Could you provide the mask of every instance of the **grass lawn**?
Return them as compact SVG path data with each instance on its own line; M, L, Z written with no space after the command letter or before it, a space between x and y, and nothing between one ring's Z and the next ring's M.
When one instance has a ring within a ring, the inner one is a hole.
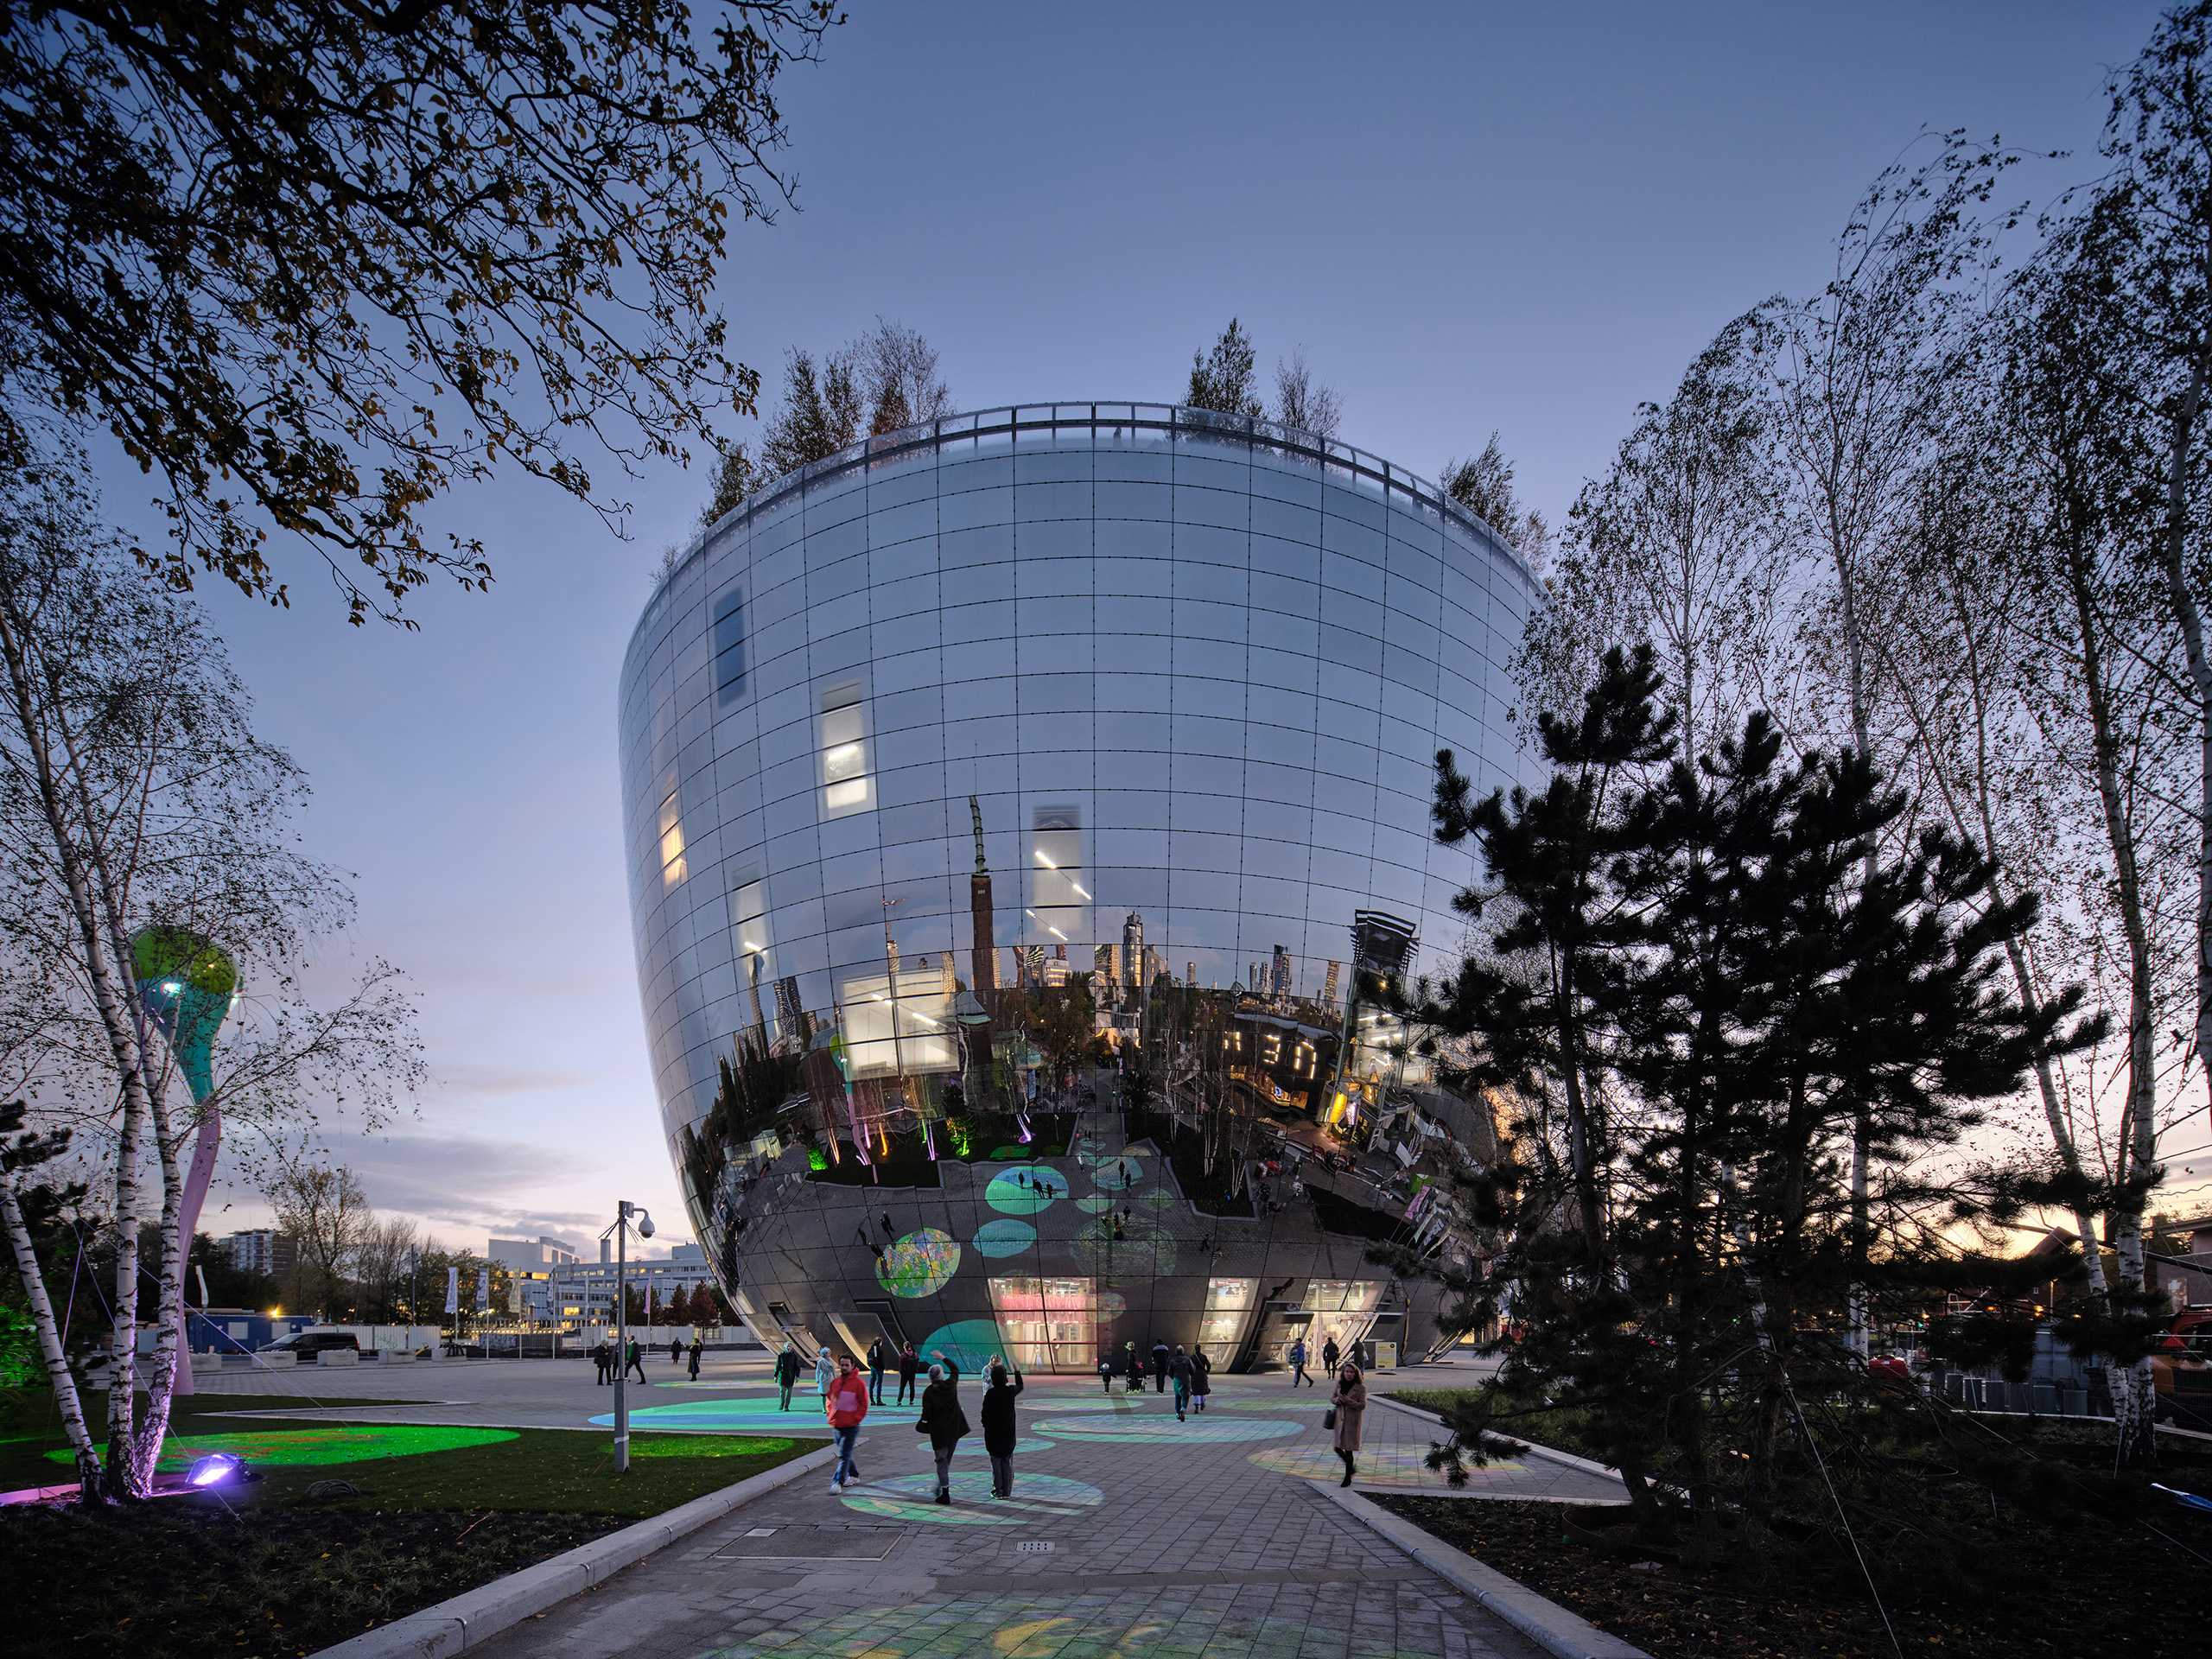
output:
M164 1498L108 1512L23 1506L0 1510L0 1596L37 1616L12 1622L6 1649L19 1659L162 1655L164 1659L276 1659L320 1649L784 1463L816 1447L820 1440L633 1433L632 1471L616 1477L607 1432L490 1429L226 1419L201 1408L238 1403L212 1395L189 1402L175 1424L192 1452L238 1449L267 1478L226 1492L231 1508L208 1495ZM17 1471L9 1487L69 1479L70 1466L45 1458L60 1441L43 1433L0 1442L0 1468ZM356 1491L315 1497L311 1487L343 1480Z

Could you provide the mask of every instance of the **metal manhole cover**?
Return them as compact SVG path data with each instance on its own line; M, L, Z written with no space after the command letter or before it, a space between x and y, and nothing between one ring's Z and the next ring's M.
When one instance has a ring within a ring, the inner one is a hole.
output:
M1015 1542L1014 1548L1017 1553L1052 1553L1054 1548L1053 1542L1047 1541L1024 1541Z
M785 1526L773 1529L753 1529L714 1552L715 1558L737 1560L881 1560L904 1535L905 1529L859 1529Z

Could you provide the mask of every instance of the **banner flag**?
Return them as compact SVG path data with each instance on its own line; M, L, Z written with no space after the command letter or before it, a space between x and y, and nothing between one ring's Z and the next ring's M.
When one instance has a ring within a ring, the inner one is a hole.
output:
M449 1264L448 1269L448 1281L444 1311L448 1314L457 1314L459 1310L458 1271L456 1266Z

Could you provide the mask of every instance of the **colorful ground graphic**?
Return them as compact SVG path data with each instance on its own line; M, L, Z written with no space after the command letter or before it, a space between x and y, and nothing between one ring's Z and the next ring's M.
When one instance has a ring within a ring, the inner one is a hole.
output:
M1302 1620L1243 1617L1187 1591L1150 1595L1128 1592L963 1598L932 1605L902 1605L864 1610L709 1650L698 1659L933 1659L939 1655L975 1655L979 1659L1417 1659L1407 1649L1325 1630Z
M973 1248L987 1257L999 1258L1016 1255L1034 1246L1037 1237L1036 1229L1029 1223L1010 1218L986 1222L977 1229L971 1241Z
M960 1367L964 1376L975 1376L995 1357L1003 1354L1007 1345L995 1320L968 1319L940 1327L918 1346L918 1351L925 1364L932 1361L939 1351Z
M174 1437L165 1445L157 1468L162 1471L183 1469L197 1458L217 1452L236 1453L251 1465L321 1465L455 1450L513 1440L518 1436L512 1430L396 1424L392 1426L317 1426L294 1431L253 1431ZM65 1448L47 1453L48 1459L67 1465L74 1454Z
M1296 1422L1239 1417L1215 1420L1210 1411L1192 1415L1187 1421L1178 1422L1171 1408L1141 1413L1089 1414L1040 1420L1039 1430L1068 1440L1123 1442L1235 1442L1276 1439L1310 1432Z
M1096 1170L1093 1179L1101 1192L1125 1191L1142 1181L1146 1173L1141 1161L1132 1154L1122 1154L1111 1159Z
M1116 1200L1100 1194L1094 1193L1074 1200L1076 1206L1093 1215L1102 1214L1109 1210L1121 1207Z
M1002 1500L991 1497L988 1471L956 1471L951 1478L952 1505L938 1505L933 1501L937 1481L933 1472L864 1481L840 1496L844 1507L867 1515L893 1517L904 1522L958 1525L1033 1525L1084 1514L1103 1503L1105 1494L1097 1487L1065 1478L1021 1473L1017 1468L1014 1498Z
M777 1431L810 1438L829 1436L822 1405L810 1389L804 1394L795 1390L790 1411L779 1411L774 1394L751 1398L688 1401L631 1408L628 1414L632 1428L748 1433ZM912 1402L901 1406L881 1402L871 1408L869 1421L911 1422L918 1409ZM611 1412L587 1419L594 1426L610 1427L613 1421Z
M1024 1167L1017 1171L1002 1172L991 1179L985 1190L986 1202L1001 1213L1015 1216L1033 1215L1070 1192L1066 1177L1050 1167Z
M933 1294L949 1282L958 1267L962 1247L948 1234L938 1229L925 1228L898 1239L876 1262L875 1275L880 1285L887 1292L902 1297L913 1298Z
M1485 1469L1470 1471L1467 1485L1452 1489L1443 1475L1425 1467L1426 1446L1365 1448L1357 1454L1357 1470L1355 1478L1361 1484L1403 1490L1421 1490L1479 1497L1483 1486L1503 1483L1529 1473L1525 1464L1495 1460ZM1250 1455L1253 1464L1296 1478L1340 1480L1343 1465L1334 1451L1325 1446L1272 1449ZM1526 1490L1498 1494L1503 1497L1527 1497Z

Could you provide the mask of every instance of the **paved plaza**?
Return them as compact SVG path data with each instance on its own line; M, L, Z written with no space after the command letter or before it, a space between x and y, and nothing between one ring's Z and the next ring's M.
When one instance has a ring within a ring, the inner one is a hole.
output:
M503 1659L587 1659L632 1654L690 1659L745 1659L754 1654L892 1659L975 1652L1015 1659L1087 1659L1090 1656L1393 1659L1393 1656L1535 1656L1527 1639L1327 1500L1308 1480L1340 1473L1320 1421L1326 1396L1274 1374L1217 1379L1206 1411L1178 1423L1171 1395L1103 1394L1095 1378L1033 1378L1021 1400L1014 1498L992 1500L979 1430L956 1458L953 1506L934 1504L932 1461L909 1403L873 1409L857 1452L862 1478L840 1497L828 1492L826 1473L804 1476L629 1569L607 1584L485 1644ZM338 1413L349 1420L555 1427L602 1433L612 1396L581 1361L443 1363L222 1379L241 1411L313 1412L313 1395L426 1402ZM815 1433L822 1420L808 1379L782 1414L762 1358L718 1360L696 1385L662 1357L668 1380L630 1388L634 1428L727 1433ZM1358 1488L1371 1491L1448 1491L1421 1463L1435 1426L1378 1399L1370 1407ZM1467 1495L1603 1502L1622 1496L1607 1478L1534 1455L1478 1473ZM1452 1366L1373 1377L1373 1389L1453 1381ZM977 1421L981 1382L964 1378L960 1391L971 1423Z

